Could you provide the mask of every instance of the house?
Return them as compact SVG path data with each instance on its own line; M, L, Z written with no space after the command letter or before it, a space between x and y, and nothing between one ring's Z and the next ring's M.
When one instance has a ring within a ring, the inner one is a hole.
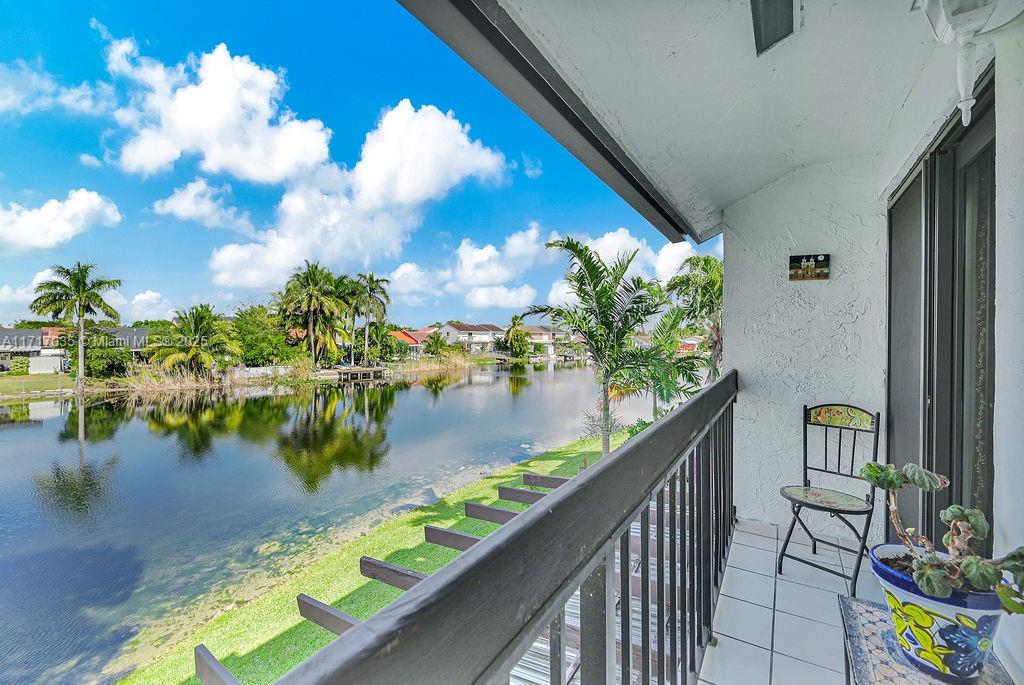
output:
M12 356L25 356L29 358L29 374L50 373L58 373L67 369L67 359L64 336L77 334L72 330L60 327L45 327L37 329L0 328L0 371L9 370ZM109 335L110 344L128 349L138 356L148 342L148 330L143 328L113 327L104 329Z
M423 346L423 340L417 337L414 332L406 330L401 330L397 331L388 331L390 335L409 347L411 358L418 358L422 352Z
M438 332L446 343L461 346L469 353L474 354L494 352L494 342L504 335L504 329L492 324L470 324L451 322L439 327Z
M656 682L839 682L846 652L835 596L851 592L875 602L886 600L857 550L842 553L806 535L849 541L850 533L825 514L809 516L807 531L792 532L790 507L779 488L801 483L804 407L841 402L867 408L881 433L877 451L856 458L931 468L950 477L951 488L899 501L903 523L938 541L945 529L937 514L953 502L987 511L993 528L984 543L998 556L1023 544L1024 499L1016 492L1024 473L1024 145L1024 19L1021 0L882 0L682 2L551 2L547 0L400 0L401 4L540 125L671 241L705 243L721 237L724 262L724 368L720 378L603 461L552 489L485 539L459 539L472 549L409 590L406 596L313 655L289 674L287 682L508 682L519 668L541 670L541 680L607 683L628 669L630 682L649 669ZM1024 619L1009 615L990 646L1015 682L1024 682ZM789 280L790 257L830 254L829 278ZM883 498L876 493L866 535L870 544L892 539ZM818 569L788 563L779 575L775 550L792 534L803 557L820 559ZM825 484L861 498L868 489L851 480ZM569 640L579 659L564 658Z
M544 325L532 325L524 324L523 327L532 345L542 345L544 349L543 355L550 357L555 356L557 344L568 340L568 334L564 331L556 327Z

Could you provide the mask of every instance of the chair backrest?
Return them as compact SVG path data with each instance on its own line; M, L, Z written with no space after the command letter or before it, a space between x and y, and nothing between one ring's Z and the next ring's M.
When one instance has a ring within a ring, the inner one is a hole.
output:
M810 486L809 472L835 475L860 480L859 467L868 461L877 461L880 415L877 411L873 414L861 408L845 404L824 404L811 407L803 406L803 418L804 486ZM821 450L821 461L809 459L809 450L816 451ZM820 432L823 437L808 434Z

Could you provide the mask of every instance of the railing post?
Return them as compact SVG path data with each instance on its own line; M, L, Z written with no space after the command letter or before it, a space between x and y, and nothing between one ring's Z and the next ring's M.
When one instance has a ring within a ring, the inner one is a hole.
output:
M615 676L615 609L614 586L614 542L609 542L602 553L597 566L584 581L580 589L581 614L580 639L581 681L589 685L612 684Z
M565 685L566 652L564 634L565 613L563 609L549 626L549 682L553 685Z

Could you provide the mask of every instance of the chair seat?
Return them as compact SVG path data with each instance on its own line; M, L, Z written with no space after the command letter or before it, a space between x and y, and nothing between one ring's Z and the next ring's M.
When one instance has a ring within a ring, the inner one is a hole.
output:
M785 498L800 505L819 510L846 513L866 513L872 509L872 505L868 503L862 498L839 491L825 488L798 486L787 486L780 489L781 495Z

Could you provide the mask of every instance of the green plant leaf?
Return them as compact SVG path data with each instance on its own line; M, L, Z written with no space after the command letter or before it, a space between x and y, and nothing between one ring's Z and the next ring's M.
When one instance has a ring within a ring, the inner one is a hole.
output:
M902 472L908 481L922 490L928 492L933 492L948 486L949 482L947 478L927 470L914 463L909 463L904 465Z
M1024 614L1024 596L1020 591L1016 590L1011 586L1005 583L1001 583L996 587L996 591L1004 608L1008 613L1015 614Z
M931 554L913 560L913 579L920 589L926 594L934 597L945 598L950 596L952 592L952 587L948 573L946 561L937 555Z
M952 505L940 512L940 518L947 526L951 525L953 521L965 518L964 517L964 508L960 505Z
M880 489L887 490L891 490L900 488L907 484L907 478L891 464L887 464L883 465L875 462L868 462L860 470L861 477L870 484Z
M968 583L974 589L980 591L988 591L998 584L1002 578L1002 572L994 563L977 556L968 556L961 561L960 568Z
M971 527L973 536L980 540L985 539L989 532L990 528L986 518L984 512L978 509L964 509L964 517Z
M1020 547L1005 556L999 561L999 565L1002 570L1011 573L1015 583L1020 587L1024 588L1024 547Z

